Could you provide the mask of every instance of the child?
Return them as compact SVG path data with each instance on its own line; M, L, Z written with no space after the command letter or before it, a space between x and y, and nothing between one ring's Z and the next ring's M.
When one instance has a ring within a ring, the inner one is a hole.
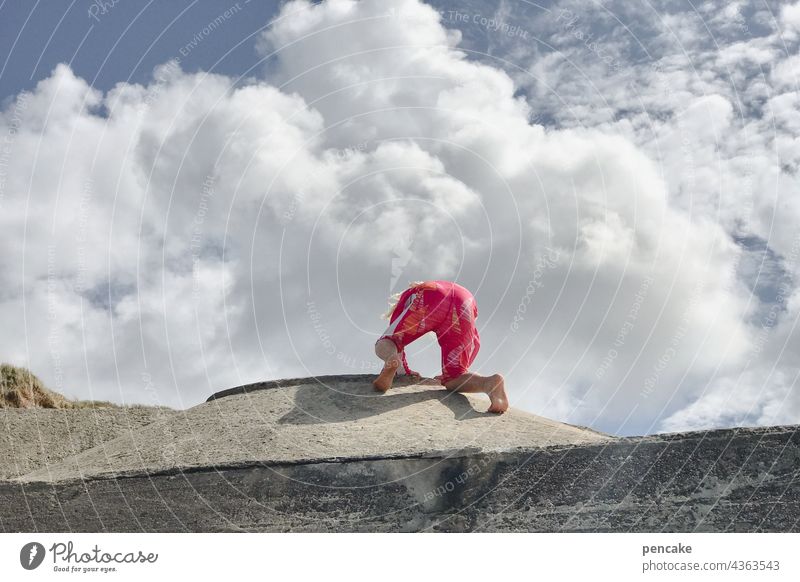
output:
M442 375L436 377L447 390L466 393L486 393L491 400L489 412L502 413L509 407L503 378L499 373L486 377L468 371L480 348L479 337L475 322L478 313L475 299L469 291L456 283L436 280L412 283L409 288L402 292L390 313L390 325L375 345L375 354L385 362L383 370L373 384L377 390L384 392L391 388L394 377L401 365L404 374L419 375L408 368L404 347L429 331L435 332L442 351Z

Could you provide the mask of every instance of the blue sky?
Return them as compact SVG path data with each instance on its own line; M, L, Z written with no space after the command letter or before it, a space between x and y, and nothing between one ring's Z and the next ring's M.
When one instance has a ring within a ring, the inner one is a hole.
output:
M618 434L799 422L800 401L795 388L800 368L798 260L800 137L800 3L782 2L469 2L424 4L417 0L294 2L121 2L100 9L96 3L57 4L9 2L0 5L0 101L0 239L6 251L0 261L0 322L25 334L0 340L0 359L29 366L53 387L75 397L190 406L221 388L267 378L376 371L372 350L388 295L412 279L453 278L473 290L478 300L482 345L475 371L506 373L513 406ZM411 366L431 376L439 372L439 349L430 337L409 348Z
M0 8L0 54L5 55L0 81L0 99L31 88L60 62L70 63L73 71L99 90L109 90L117 81L143 83L149 80L156 65L176 56L181 57L181 51L206 25L238 4L234 2L218 0L159 2L132 2L120 0L102 12L98 3L83 1L69 2L4 2ZM278 9L278 2L242 2L237 5L242 8L226 20L223 32L209 35L182 59L186 71L212 70L235 76L243 74L260 60L253 50L256 34L265 28Z

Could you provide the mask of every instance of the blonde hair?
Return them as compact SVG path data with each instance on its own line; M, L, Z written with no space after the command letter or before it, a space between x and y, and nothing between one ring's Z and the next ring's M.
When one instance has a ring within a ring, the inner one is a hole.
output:
M383 314L381 316L382 319L390 319L399 301L400 297L405 290L401 292L394 293L390 296L388 302L389 303L388 310ZM423 284L425 281L411 281L406 289L416 287Z

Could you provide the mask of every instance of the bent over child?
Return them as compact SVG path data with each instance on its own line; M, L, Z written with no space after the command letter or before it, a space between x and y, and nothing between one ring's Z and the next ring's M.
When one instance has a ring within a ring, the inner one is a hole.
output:
M404 347L431 330L435 333L442 353L442 374L436 377L447 390L465 393L486 393L491 400L489 412L503 413L508 409L508 403L502 375L483 376L467 371L479 351L480 341L475 321L478 314L476 300L468 290L454 282L435 280L414 283L401 293L390 315L390 325L375 344L376 355L384 361L383 370L373 383L376 389L385 392L391 388L393 380L400 368L404 374L419 375L408 367Z

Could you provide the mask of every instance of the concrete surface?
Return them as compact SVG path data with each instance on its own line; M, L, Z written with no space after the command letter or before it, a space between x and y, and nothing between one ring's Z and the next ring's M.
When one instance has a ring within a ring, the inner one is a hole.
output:
M416 383L406 380L386 394L376 393L370 383L373 375L292 380L247 386L213 397L207 402L136 431L129 432L103 445L24 475L26 481L58 481L82 477L125 475L202 467L228 467L251 463L306 463L322 461L400 457L467 449L476 452L485 452L566 444L601 442L612 437L587 429L561 423L513 409L502 415L486 413L489 403L485 396L450 393L431 381Z
M487 402L479 397L446 398L450 395L426 386L407 386L384 396L371 394L364 377L262 383L229 391L208 402L50 466L50 472L34 471L20 479L0 481L0 529L7 531L609 531L621 532L746 531L800 532L800 434L797 426L734 429L616 438L515 411L502 418L482 414ZM76 468L82 468L86 478L76 477Z
M166 418L175 413L170 409L153 407L133 406L127 407L71 409L52 409L34 408L28 409L0 408L0 479L15 477L54 463L140 428L157 420Z

